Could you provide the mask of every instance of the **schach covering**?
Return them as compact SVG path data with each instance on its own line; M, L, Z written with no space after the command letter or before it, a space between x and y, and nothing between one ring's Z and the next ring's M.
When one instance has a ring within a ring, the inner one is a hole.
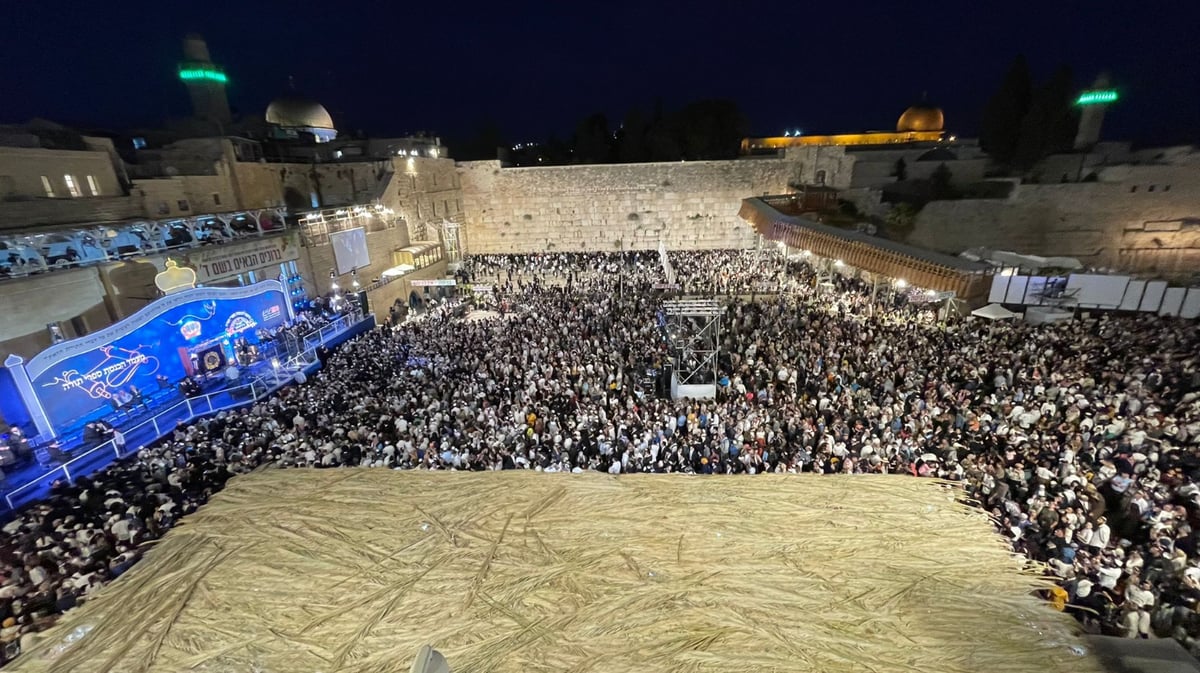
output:
M894 476L761 475L750 477L394 471L349 468L332 470L268 470L235 479L206 506L169 533L137 566L67 618L14 663L13 670L82 673L164 671L307 673L407 671L422 644L430 644L444 655L455 673L522 673L537 671L747 673L754 672L873 673L1091 673L1099 669L1091 657L1073 652L1072 621L1030 593L1052 583L1027 570L993 529L986 513L956 501L957 488L934 480Z

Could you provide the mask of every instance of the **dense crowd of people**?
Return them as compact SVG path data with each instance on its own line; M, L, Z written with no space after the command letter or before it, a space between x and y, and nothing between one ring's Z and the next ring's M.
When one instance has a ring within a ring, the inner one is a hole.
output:
M1194 322L1156 316L1101 314L1052 325L943 318L937 308L839 276L821 277L803 261L743 251L669 253L678 293L720 297L725 306L715 399L670 400L655 383L673 354L656 318L665 279L658 253L487 256L468 259L461 279L490 286L485 311L464 318L465 300L453 300L342 345L315 376L254 405L178 427L171 436L92 476L55 485L47 499L21 512L3 528L0 636L13 655L42 628L136 563L145 542L156 538L222 488L229 478L261 466L321 468L356 466L407 469L586 471L714 474L801 473L901 473L962 481L968 497L992 512L1003 535L1060 581L1048 598L1093 631L1136 637L1172 637L1200 652L1200 557L1195 546L1200 500L1200 342Z

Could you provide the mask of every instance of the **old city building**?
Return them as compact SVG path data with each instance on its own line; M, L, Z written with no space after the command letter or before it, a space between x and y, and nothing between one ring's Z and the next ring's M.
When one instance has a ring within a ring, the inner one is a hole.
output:
M45 121L0 128L0 311L0 350L27 356L50 344L52 327L65 338L83 335L132 314L158 295L152 279L169 258L195 269L202 285L235 285L282 277L299 303L327 293L336 281L360 283L377 312L415 296L411 280L441 277L463 253L754 247L763 239L738 213L747 198L801 193L817 222L852 203L850 221L832 224L855 229L853 217L883 219L892 208L887 192L906 179L927 180L940 170L957 183L987 188L926 203L897 241L951 256L979 246L1028 254L1071 256L1088 266L1189 282L1200 265L1200 156L1189 147L1134 151L1128 144L1099 142L1099 113L1092 112L1079 151L1047 158L1025 179L987 177L988 160L975 141L952 135L941 110L923 102L902 112L894 131L746 139L739 160L511 168L496 160L455 163L437 137L365 138L337 134L336 121L322 105L290 88L261 113L238 119L228 111L225 74L198 35L187 36L179 75L193 102L194 116L134 135L84 133ZM352 262L336 258L333 240L361 228L361 250Z

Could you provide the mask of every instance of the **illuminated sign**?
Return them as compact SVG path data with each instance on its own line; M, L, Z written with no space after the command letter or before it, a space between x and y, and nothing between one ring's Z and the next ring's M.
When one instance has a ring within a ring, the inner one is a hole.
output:
M162 298L127 319L108 328L50 347L24 365L33 393L45 413L44 422L60 433L77 425L81 418L110 409L109 400L122 390L135 386L145 394L158 388L157 377L161 375L172 383L182 380L192 366L191 352L201 334L210 341L239 336L254 341L253 327L275 328L290 318L289 304L285 288L279 281L267 280L250 286L233 288L200 288L182 291Z
M238 311L231 315L225 323L225 332L230 335L235 335L253 328L258 324L253 319L250 314L244 311Z
M196 81L196 80L217 82L223 84L228 82L227 77L224 72L214 67L188 67L179 69L178 74L181 80L185 81Z
M113 393L128 384L141 368L146 376L154 375L159 367L159 361L156 357L142 353L140 344L136 349L117 348L113 346L104 346L97 350L104 358L91 365L90 369L84 372L74 369L64 369L50 380L44 383L43 387L56 388L62 391L80 390L93 399L104 400L113 397Z
M276 277L279 272L279 264L299 259L299 248L294 234L289 234L261 239L243 244L231 244L204 248L187 254L187 262L195 271L197 283L210 284L248 272L275 267L268 277Z
M419 279L410 281L410 285L413 287L448 287L457 285L457 281L454 279L446 279Z
M155 278L155 284L165 295L180 291L194 288L196 283L196 274L194 270L179 266L175 260L167 259L164 264L165 268L163 272L158 273Z
M1085 91L1076 99L1075 104L1083 106L1112 103L1118 100L1119 96L1116 90L1095 90Z
M188 320L183 323L180 328L180 332L184 338L189 340L194 339L200 335L202 330L202 326L201 323L195 320Z

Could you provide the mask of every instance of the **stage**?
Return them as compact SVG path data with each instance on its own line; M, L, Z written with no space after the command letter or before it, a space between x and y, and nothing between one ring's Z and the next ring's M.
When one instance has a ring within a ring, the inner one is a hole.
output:
M118 458L111 441L83 441L82 426L90 421L102 420L123 433L128 455L170 433L177 424L222 410L236 408L252 403L288 383L297 370L310 374L321 366L313 352L319 346L332 348L375 327L373 314L360 319L355 316L345 315L300 337L306 350L302 357L262 359L239 369L239 376L232 380L222 375L213 377L204 383L199 394L187 397L174 384L145 395L146 405L135 405L116 414L105 405L72 422L71 427L51 440L31 441L34 455L20 466L4 469L5 479L2 487L5 507L12 510L45 496L51 483L60 479L74 479L91 473L106 466ZM54 440L58 445L53 456L44 444ZM274 362L279 360L282 366L277 370Z
M102 673L117 671L405 671L423 644L439 649L455 672L522 673L537 671L744 673L765 671L819 673L980 673L1091 673L1101 670L1067 616L1032 595L1052 582L1029 570L995 531L986 513L955 501L956 490L935 480L876 475L715 477L668 475L547 474L522 471L467 473L347 468L264 470L241 476L152 548L138 565L60 622L17 661L15 671Z

